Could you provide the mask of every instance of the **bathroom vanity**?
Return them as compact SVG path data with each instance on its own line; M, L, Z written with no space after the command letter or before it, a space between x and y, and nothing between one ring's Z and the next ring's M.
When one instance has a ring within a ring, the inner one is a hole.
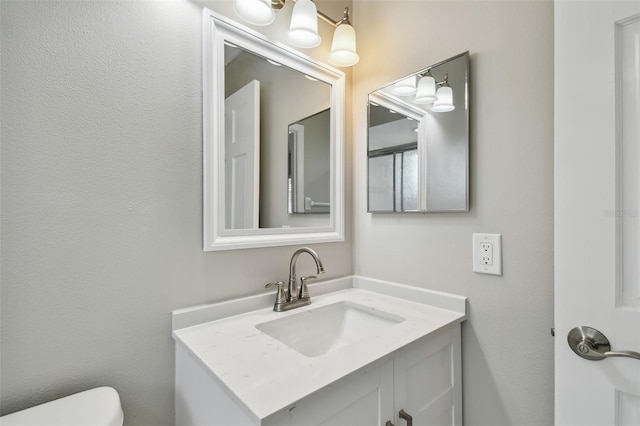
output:
M265 294L173 311L173 336L176 342L176 423L182 425L402 425L461 425L461 368L460 325L466 318L466 298L404 285L355 276L308 285L314 300L311 305L286 312L273 312L274 292Z

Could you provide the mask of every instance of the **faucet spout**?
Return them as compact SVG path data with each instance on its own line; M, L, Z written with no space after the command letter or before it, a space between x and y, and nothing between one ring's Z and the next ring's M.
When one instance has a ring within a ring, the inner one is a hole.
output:
M307 247L302 247L294 252L291 259L290 264L290 271L288 285L288 300L293 301L297 300L298 296L298 292L296 272L296 266L297 260L301 253L305 253L309 254L314 260L316 264L317 270L316 274L321 274L325 272L322 262L319 257L317 253L313 250Z

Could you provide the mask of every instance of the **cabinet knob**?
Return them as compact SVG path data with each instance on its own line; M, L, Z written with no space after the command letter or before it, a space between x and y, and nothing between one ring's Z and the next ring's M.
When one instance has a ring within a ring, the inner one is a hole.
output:
M391 421L387 421L385 424L385 426L395 426Z

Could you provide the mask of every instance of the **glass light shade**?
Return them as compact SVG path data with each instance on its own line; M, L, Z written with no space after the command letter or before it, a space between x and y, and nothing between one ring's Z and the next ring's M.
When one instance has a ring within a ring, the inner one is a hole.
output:
M430 110L437 112L447 112L452 111L456 108L453 104L453 96L451 87L444 86L437 90L437 99Z
M331 50L329 57L329 62L336 66L347 67L355 65L359 60L359 56L356 52L356 36L354 28L348 24L344 23L337 26L334 33Z
M318 46L322 40L318 33L317 24L317 10L315 4L310 0L298 0L293 9L289 31L287 35L288 42L293 45L300 48L312 48Z
M265 26L271 24L275 19L275 11L272 9L270 0L233 0L233 9L237 15L248 23L259 26Z
M417 104L429 104L433 103L437 100L436 93L436 84L435 80L432 76L428 75L423 77L419 80L418 85L416 97L414 101Z
M416 76L411 76L400 81L394 84L394 86L392 90L395 95L404 96L411 96L415 95L417 91L416 84Z

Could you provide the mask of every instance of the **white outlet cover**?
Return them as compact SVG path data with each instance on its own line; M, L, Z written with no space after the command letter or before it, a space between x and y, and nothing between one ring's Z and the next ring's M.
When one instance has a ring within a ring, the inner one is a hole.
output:
M486 234L474 233L472 238L473 244L473 271L477 273L496 275L502 275L502 259L501 234ZM481 260L483 253L480 245L484 243L490 243L492 250L492 264L488 265L482 264Z

